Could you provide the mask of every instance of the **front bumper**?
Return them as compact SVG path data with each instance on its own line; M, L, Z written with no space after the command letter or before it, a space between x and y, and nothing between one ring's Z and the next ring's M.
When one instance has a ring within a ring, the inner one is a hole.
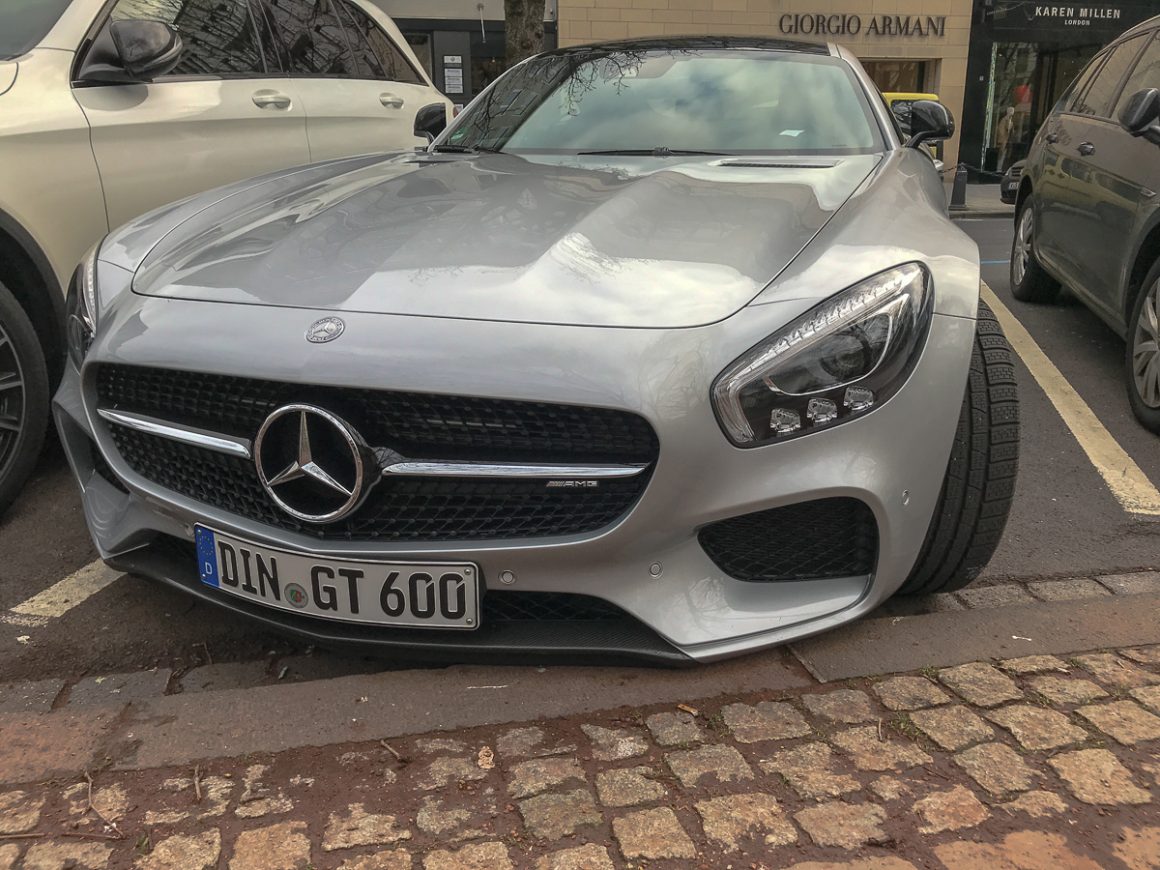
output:
M802 300L759 306L707 327L678 330L616 330L354 314L347 316L347 334L333 345L304 346L302 330L324 312L151 299L131 298L112 307L81 374L71 367L55 400L55 416L71 463L81 485L86 516L100 554L112 565L171 583L278 628L320 641L412 647L457 655L482 648L504 651L614 652L666 661L708 661L800 638L858 618L892 595L912 571L939 495L963 394L975 327L971 319L935 314L926 347L906 385L881 407L859 420L783 444L741 451L725 440L708 401L710 384L741 348L748 347L799 312ZM117 452L105 422L96 415L95 367L109 361L316 384L486 396L619 408L649 420L660 441L659 457L644 495L619 521L590 534L516 540L379 544L314 540L230 514L167 490L133 472ZM271 611L199 586L193 556L181 556L197 522L278 549L353 559L466 560L479 563L488 596L540 592L588 595L614 604L627 618L617 625L581 626L573 633L532 625L464 633L368 628ZM869 507L879 532L876 569L868 575L773 583L745 582L726 575L703 549L697 533L711 523L751 512L827 498L855 498ZM214 335L213 357L198 355L189 335ZM510 587L495 582L502 571L516 576Z

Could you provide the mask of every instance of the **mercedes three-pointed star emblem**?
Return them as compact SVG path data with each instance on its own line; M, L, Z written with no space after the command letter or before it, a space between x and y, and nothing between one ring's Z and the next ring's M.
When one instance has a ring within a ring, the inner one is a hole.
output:
M366 493L365 474L366 445L356 431L340 417L312 405L292 404L276 409L264 422L255 441L255 464L263 487L276 504L293 517L310 522L330 522L346 516L360 504Z

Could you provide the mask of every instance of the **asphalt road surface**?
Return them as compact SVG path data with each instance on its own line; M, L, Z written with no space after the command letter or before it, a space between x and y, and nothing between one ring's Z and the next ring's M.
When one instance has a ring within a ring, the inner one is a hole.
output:
M1014 511L1003 544L978 584L1108 574L1160 568L1160 517L1133 513L1123 507L1125 468L1134 461L1140 481L1160 499L1160 440L1137 425L1127 404L1123 373L1124 343L1085 308L1067 296L1053 306L1031 306L1016 302L1009 293L1007 265L1012 229L1008 219L965 220L959 225L980 244L984 278L999 300L1026 330L1019 352L1025 358L1047 357L1062 376L1063 386L1041 387L1043 359L1034 373L1020 362L1023 438L1021 468ZM135 671L155 666L180 670L208 662L265 662L268 671L281 672L281 660L295 662L293 677L308 678L383 668L385 663L322 653L304 659L295 643L261 633L246 622L139 578L123 577L107 585L82 582L56 591L60 615L30 625L11 611L95 560L80 511L77 494L58 446L51 444L23 499L0 524L0 682ZM1087 414L1098 424L1087 428L1087 451L1072 431ZM1105 456L1102 471L1089 453Z

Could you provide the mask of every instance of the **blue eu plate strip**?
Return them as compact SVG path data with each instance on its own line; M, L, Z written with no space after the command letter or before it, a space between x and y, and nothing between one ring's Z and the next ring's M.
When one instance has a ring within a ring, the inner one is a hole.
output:
M214 532L199 526L195 526L195 540L199 563L199 571L202 582L207 585L220 588L215 548Z

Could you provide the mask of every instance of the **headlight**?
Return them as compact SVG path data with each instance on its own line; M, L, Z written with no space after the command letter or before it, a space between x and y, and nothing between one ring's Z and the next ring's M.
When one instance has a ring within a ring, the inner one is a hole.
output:
M88 252L75 272L71 281L66 305L69 354L74 365L79 369L92 343L97 325L98 303L96 283L96 263L100 243Z
M929 272L919 263L908 263L871 277L827 300L742 356L718 377L712 388L713 402L723 429L736 446L751 447L804 435L864 415L893 395L903 383L917 359L930 325L932 305Z

